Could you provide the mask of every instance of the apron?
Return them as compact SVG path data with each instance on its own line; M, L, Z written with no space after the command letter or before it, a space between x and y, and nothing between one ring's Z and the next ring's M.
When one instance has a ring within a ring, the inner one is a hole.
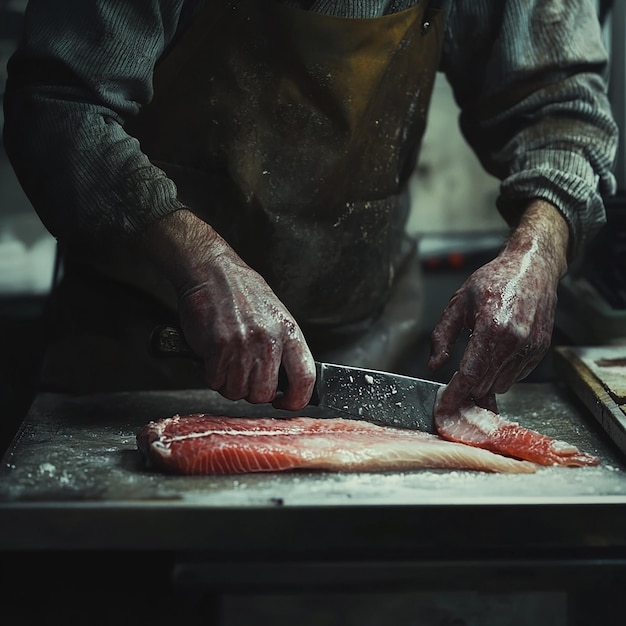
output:
M415 167L443 41L443 14L423 0L406 10L373 19L339 18L290 7L271 0L210 1L187 31L155 68L153 101L125 129L139 139L143 152L177 184L179 200L216 229L248 264L261 274L300 324L316 358L352 364L390 368L366 347L377 336L396 333L395 345L406 345L407 336L416 334L420 300L417 276L400 279L402 273L419 273L415 244L404 233L409 208L408 181ZM66 258L68 280L92 266L106 281L140 289L142 297L153 298L171 312L176 308L173 290L127 250L115 250L105 265L95 266L91 260ZM401 296L394 308L392 287L409 284L411 307ZM335 348L348 343L343 359ZM388 338L381 352L389 352ZM400 309L406 319L396 319Z

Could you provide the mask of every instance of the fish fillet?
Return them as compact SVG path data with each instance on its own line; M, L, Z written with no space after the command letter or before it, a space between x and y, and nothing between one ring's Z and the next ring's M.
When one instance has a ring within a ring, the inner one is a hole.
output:
M439 434L447 440L478 447L501 454L529 461L546 466L554 465L571 466L591 466L598 465L600 461L598 457L582 452L574 445L558 440L521 426L517 423L507 420L498 414L469 403L453 415L440 415L435 407L435 423Z
M369 472L431 468L478 470L488 472L533 473L537 470L536 464L511 458L477 447L446 441L438 436L418 431L379 426L368 422L340 418L324 419L306 417L280 418L256 418L213 416L205 414L191 414L159 419L144 425L137 435L137 445L150 465L161 470L184 475L233 474L256 472L274 472L300 469L334 471L365 471Z

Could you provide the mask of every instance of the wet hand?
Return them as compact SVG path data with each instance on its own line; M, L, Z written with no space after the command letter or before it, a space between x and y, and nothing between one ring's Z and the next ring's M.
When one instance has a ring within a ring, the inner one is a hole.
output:
M481 407L497 412L495 396L508 390L513 383L527 377L543 358L550 346L556 306L558 283L566 268L567 228L562 217L552 212L557 210L546 203L539 203L538 207L530 211L496 259L475 271L451 299L431 337L431 355L428 366L435 371L449 360L452 346L465 330L471 334L456 373L446 387L438 406L440 412L453 412L469 398Z
M165 218L150 229L141 244L172 283L178 295L180 325L190 348L204 361L207 386L231 400L246 400L253 403L273 402L274 407L289 410L300 410L309 402L315 381L315 364L307 343L296 321L260 275L248 266L212 228L188 211L181 210ZM290 384L284 393L277 395L280 363Z
M187 288L179 294L179 314L182 329L190 346L204 361L208 386L231 400L245 399L254 403L274 402L275 407L291 410L298 410L304 407L310 398L315 380L314 362L302 332L292 316L273 293L263 278L246 265L233 252L223 252L211 265L204 280ZM282 363L290 384L283 395L276 397L280 364Z

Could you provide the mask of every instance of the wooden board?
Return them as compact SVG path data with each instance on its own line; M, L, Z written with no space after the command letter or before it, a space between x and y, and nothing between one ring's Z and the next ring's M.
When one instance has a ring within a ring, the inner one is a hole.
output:
M598 421L611 440L615 443L622 453L626 455L626 345L612 345L596 347L556 347L555 352L554 365L556 373L573 391Z

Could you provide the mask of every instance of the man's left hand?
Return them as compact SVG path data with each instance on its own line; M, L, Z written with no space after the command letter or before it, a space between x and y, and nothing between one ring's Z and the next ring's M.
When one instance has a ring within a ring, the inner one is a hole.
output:
M437 408L438 412L454 413L469 398L482 407L497 412L495 394L504 393L514 383L528 376L544 357L550 346L556 307L558 282L566 270L568 231L566 223L556 208L546 202L536 201L529 206L504 248L494 260L476 270L453 296L431 336L432 346L429 367L433 370L440 368L450 357L451 347L466 329L471 334L457 371L442 394Z

